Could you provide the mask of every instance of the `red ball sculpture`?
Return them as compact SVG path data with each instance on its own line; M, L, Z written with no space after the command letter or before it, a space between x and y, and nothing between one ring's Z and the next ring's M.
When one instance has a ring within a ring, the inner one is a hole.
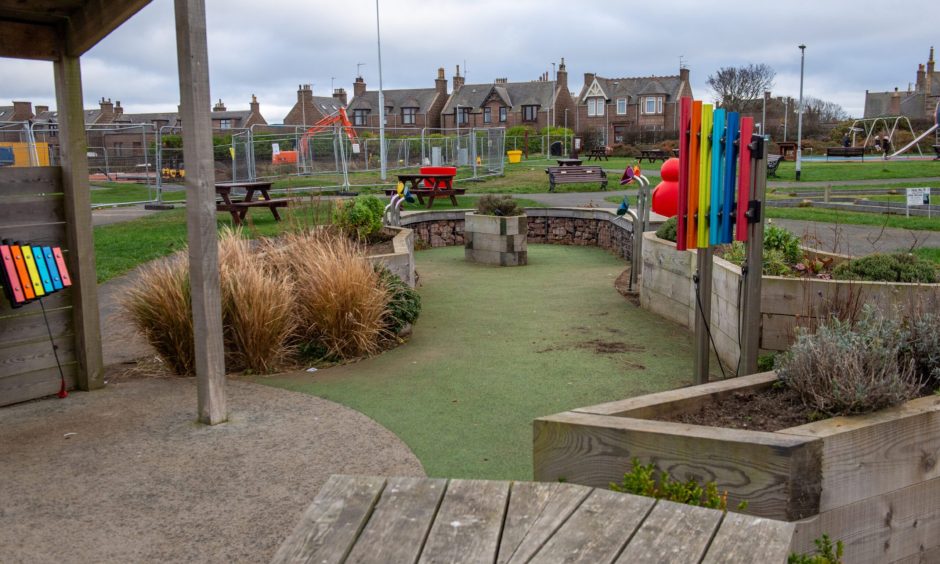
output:
M658 214L667 217L677 216L678 185L679 167L679 159L675 158L670 158L664 162L661 168L661 174L662 182L657 185L652 194L652 199L651 206L653 211Z

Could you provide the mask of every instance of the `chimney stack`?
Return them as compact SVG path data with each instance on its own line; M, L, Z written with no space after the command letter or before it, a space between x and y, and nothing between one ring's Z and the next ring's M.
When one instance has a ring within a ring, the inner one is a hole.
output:
M588 86L592 84L595 79L595 74L586 72L585 74L584 72L584 86Z
M688 68L681 65L679 71L680 82L688 84L690 81L690 72Z
M98 121L101 123L106 123L112 120L114 116L114 106L110 99L105 99L103 96L99 102L100 110L100 117Z
M123 114L123 106L122 108L121 103L119 100L115 101L114 109L114 113L115 117L122 116Z
M255 94L252 94L251 98L250 107L250 111L254 114L260 116L260 105L257 99Z
M496 83L494 84L507 84L508 82L508 78L502 77L500 78L496 78L494 82Z
M343 106L347 106L347 92L342 88L336 88L333 92L332 97L339 105Z
M456 73L453 78L453 90L455 91L459 89L460 87L464 85L465 79L460 74L460 67L458 64L456 67Z
M13 115L10 121L26 121L33 118L34 116L31 102L25 101L13 101Z
M360 76L355 79L354 84L354 99L364 95L366 91L366 84L363 78Z
M556 77L556 81L559 89L567 90L568 86L568 76L564 59L562 56L561 60Z
M437 93L443 96L447 96L447 82L445 74L445 70L443 67L439 67L437 74L437 78L435 80L435 89Z
M935 69L934 54L934 48L932 45L930 48L928 61L927 62L926 71L928 79L928 87L929 85L929 77L933 74Z
M898 87L895 87L890 100L889 104L888 113L892 115L900 115L901 111L900 105L901 99Z
M224 104L220 98L217 103L216 103L212 109L213 112L223 112L227 110Z
M916 92L922 92L926 90L926 73L924 64L919 64L916 77Z

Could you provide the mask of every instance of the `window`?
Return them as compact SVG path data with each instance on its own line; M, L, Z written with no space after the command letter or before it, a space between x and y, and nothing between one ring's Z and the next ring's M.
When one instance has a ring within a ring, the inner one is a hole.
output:
M388 125L388 116L392 114L394 108L390 107L385 107L385 112L383 117L385 125Z
M616 110L618 115L625 115L627 112L627 98L617 98L617 108Z
M370 112L366 109L357 109L353 111L353 125L358 126L363 126L367 125L367 119Z
M219 122L219 128L222 129L231 129L232 127L232 120L230 119L220 119Z
M645 98L644 103L644 114L663 114L663 97L659 96L651 96Z
M523 105L522 108L522 120L525 122L533 122L537 121L538 110L539 106L535 105Z
M508 108L504 106L499 108L499 122L504 123L507 121L508 113Z
M455 112L456 120L458 125L463 125L468 123L469 119L470 107L456 107Z
M613 128L614 138L614 142L619 144L624 142L624 138L626 130L626 126L619 126L615 125Z
M588 116L592 117L597 116L603 116L605 108L605 99L602 97L592 97L587 99L588 112Z
M484 107L483 110L483 123L491 123L492 119L491 118L491 108L489 107Z
M417 108L411 107L402 108L402 123L406 125L414 125L416 122Z

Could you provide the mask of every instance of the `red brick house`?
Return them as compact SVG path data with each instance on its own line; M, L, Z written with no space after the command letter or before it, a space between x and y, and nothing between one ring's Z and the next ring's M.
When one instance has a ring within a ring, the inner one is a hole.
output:
M918 67L913 88L909 85L906 91L900 91L897 87L893 91L879 92L871 92L867 90L865 95L864 118L870 118L888 116L905 116L912 120L926 120L930 123L937 104L940 100L940 73L935 71L934 47L930 47L929 54L926 64L920 63Z
M402 89L383 90L387 128L419 130L423 128L441 128L440 115L447 98L447 83L443 68L439 68L437 77L433 88ZM380 111L377 90L369 91L362 76L356 78L353 88L354 98L348 105L347 112L349 118L357 130L375 130L379 128Z
M679 75L640 77L612 78L599 77L593 73L585 73L583 85L577 99L577 109L574 128L576 132L585 136L587 145L610 145L629 142L634 144L642 132L664 132L664 136L678 130L678 101L683 96L692 96L688 68L680 68Z
M454 90L443 109L441 118L442 128L466 127L512 127L522 125L529 126L538 131L549 125L564 126L566 118L569 127L573 126L575 104L568 89L566 64L562 58L555 81L550 81L547 73L534 81L509 83L506 78L499 78L489 84L465 84L458 65L456 74L453 78Z
M345 89L339 88L334 90L332 97L314 96L310 84L303 84L298 87L297 96L297 101L282 122L286 125L305 126L314 124L321 119L337 112L339 108L347 105L347 95Z

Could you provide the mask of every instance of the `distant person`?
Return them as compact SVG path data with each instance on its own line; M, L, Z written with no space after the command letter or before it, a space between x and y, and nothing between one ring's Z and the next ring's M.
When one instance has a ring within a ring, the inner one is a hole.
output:
M881 136L879 135L875 138L874 142L874 146L875 152L880 152L882 151L881 142Z
M885 136L882 141L882 150L886 156L887 155L890 154L891 150L891 144L890 140L888 136Z
M842 147L847 148L851 147L851 143L850 138L848 133L845 133L842 140Z

